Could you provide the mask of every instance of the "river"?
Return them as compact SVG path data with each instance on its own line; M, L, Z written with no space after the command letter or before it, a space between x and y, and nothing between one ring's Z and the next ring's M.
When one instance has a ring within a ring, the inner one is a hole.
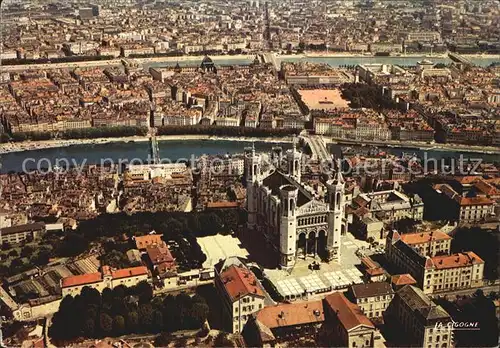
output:
M91 145L74 145L66 147L7 153L0 156L0 173L6 173L10 171L23 171L24 169L47 168L64 162L57 160L66 160L72 165L111 163L117 163L121 160L123 164L135 160L147 160L149 153L149 142L118 142L114 143ZM175 161L181 158L190 160L192 156L199 156L203 154L212 154L242 153L245 147L253 145L248 141L204 140L166 140L159 142L159 150L161 159ZM440 159L450 157L458 157L462 154L465 158L476 159L484 159L488 161L499 160L495 155L454 152L450 151L428 150L426 158ZM381 150L397 155L404 153L415 154L420 157L424 158L424 151L413 149L381 148ZM279 145L288 150L292 145L288 143L279 144L275 143L255 142L256 151L270 151L273 146ZM330 152L340 156L340 145L330 145Z
M416 57L414 56L402 57L370 56L364 57L311 57L299 56L295 57L287 56L280 58L278 55L276 59L279 64L281 61L294 62L301 61L315 63L326 63L332 66L336 67L344 65L354 65L371 63L392 64L407 66L413 66L419 61L426 59L436 63L441 63L448 64L452 62L450 58L432 57L424 57L426 56ZM233 59L227 59L223 57L214 56L212 59L216 65L247 65L253 62L253 57ZM500 62L500 55L491 55L491 56L468 58L472 62L477 65L486 67L495 62ZM159 62L144 63L143 66L147 68L154 67L174 66L178 63L175 61ZM189 60L181 60L178 62L180 66L197 66L201 64L201 58Z

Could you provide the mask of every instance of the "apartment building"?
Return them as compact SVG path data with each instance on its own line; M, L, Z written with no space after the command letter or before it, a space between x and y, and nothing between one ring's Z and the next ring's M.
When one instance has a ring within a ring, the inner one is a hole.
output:
M166 179L170 179L177 174L183 174L187 172L187 167L185 163L165 163L163 164L132 164L128 165L127 170L125 176L126 181L145 181L160 177Z
M483 285L484 262L478 255L471 251L439 256L424 256L415 248L405 243L397 231L391 231L387 237L386 250L386 258L393 264L405 272L411 274L426 294L432 294L437 292L464 289L468 289L472 287L477 287Z
M494 213L495 201L485 196L464 197L455 190L448 184L434 184L434 189L438 195L447 197L446 201L456 220L461 224L471 224L479 222Z
M6 243L13 244L17 244L30 239L34 240L40 237L45 232L46 228L44 223L37 222L33 223L1 228L0 231L0 244Z
M374 283L358 284L351 286L348 293L350 298L358 305L361 310L369 319L382 317L383 313L388 307L394 296L394 292L391 286L388 282L372 282Z
M417 250L422 256L426 256L433 257L437 255L449 255L451 251L451 244L452 238L445 233L439 230L433 230L435 231L430 231L418 233L401 234L400 237L403 242L409 245Z
M420 289L411 285L406 285L397 291L393 300L386 312L386 322L398 322L404 329L404 335L407 337L408 345L416 345L427 348L444 348L453 347L453 327L448 325L452 320L450 316L441 306L437 305Z
M275 346L280 340L285 339L292 333L299 335L316 335L325 321L323 300L315 300L313 301L294 303L284 303L266 307L254 314L242 333L248 346L264 347Z
M238 262L224 264L216 276L215 281L216 287L221 297L223 303L222 308L223 320L226 328L229 332L236 333L240 333L249 319L250 319L252 314L257 312L264 307L265 294L252 271L247 268L243 263Z
M411 42L411 41L426 42L431 42L440 41L441 37L440 33L435 31L418 31L414 32L411 32L407 34L407 40Z
M148 281L149 275L147 268L145 266L141 266L114 270L107 266L103 266L100 272L91 273L71 276L61 279L61 283L62 297L69 295L75 296L81 293L82 289L86 286L93 288L101 292L106 288L112 289L120 284L128 287L137 285L140 281Z
M154 234L143 235L145 236L139 236L133 237L135 241L136 247L137 249L141 251L145 251L146 250L148 246L158 245L163 243L162 236L161 234L156 234L152 233Z
M375 327L371 321L365 316L359 306L349 301L342 293L337 292L325 297L325 320L329 322L328 328L325 329L332 346L355 347L373 347Z
M160 275L165 273L175 271L176 267L177 267L176 262L168 247L165 242L161 241L159 244L149 245L146 247L146 251L150 265L151 265L152 269L156 270Z
M388 190L386 191L382 191L367 193L362 193L354 198L350 207L351 211L356 211L361 208L365 208L367 211L367 216L374 217L382 221L386 220L397 221L406 218L411 218L415 220L423 220L424 203L418 195L411 197L403 193L396 190Z

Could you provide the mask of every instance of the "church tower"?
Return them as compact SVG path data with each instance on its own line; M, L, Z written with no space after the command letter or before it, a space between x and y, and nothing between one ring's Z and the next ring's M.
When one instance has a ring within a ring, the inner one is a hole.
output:
M296 227L296 216L298 192L298 188L291 185L285 185L280 188L281 209L280 228L280 267L285 268L293 267L295 263L297 236Z
M301 167L302 153L296 149L296 142L294 138L294 140L293 149L287 152L287 156L288 174L292 177L298 182L300 183L301 179Z
M260 156L255 153L255 148L252 144L252 150L250 154L246 159L245 165L246 187L247 187L246 200L246 207L248 215L247 227L250 229L254 228L257 222L257 191L258 187L257 184L261 183L261 161Z
M328 229L327 244L328 260L340 262L340 255L341 235L347 229L344 223L345 211L345 182L341 172L340 161L337 167L337 172L334 179L327 181L328 199L329 204L328 221Z

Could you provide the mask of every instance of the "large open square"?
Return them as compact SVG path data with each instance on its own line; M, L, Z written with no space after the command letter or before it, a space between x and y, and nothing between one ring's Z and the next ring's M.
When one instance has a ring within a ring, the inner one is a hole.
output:
M310 90L299 90L297 91L305 105L306 105L310 111L317 110L347 109L349 108L349 104L347 100L342 98L342 95L340 89L312 89Z
M356 253L357 250L367 246L367 243L356 239L349 233L342 237L341 256L341 262L324 262L318 257L315 258L309 257L305 259L299 257L293 269L289 271L278 269L266 269L264 273L266 277L273 286L277 296L287 300L306 299L313 297L322 296L333 291L343 291L351 285L355 283L362 283L362 274L356 265L360 265L360 260ZM312 267L314 263L319 264L319 270Z

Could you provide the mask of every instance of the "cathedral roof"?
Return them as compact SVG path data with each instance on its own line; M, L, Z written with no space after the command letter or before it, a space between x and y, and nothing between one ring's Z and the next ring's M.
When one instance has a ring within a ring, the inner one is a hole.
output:
M279 171L275 171L263 180L263 185L267 187L271 190L273 194L279 196L280 192L279 191L280 187L284 185L291 185L297 187L298 189L297 206L300 207L304 205L313 200L313 196L303 187L296 181L292 178L285 174Z

